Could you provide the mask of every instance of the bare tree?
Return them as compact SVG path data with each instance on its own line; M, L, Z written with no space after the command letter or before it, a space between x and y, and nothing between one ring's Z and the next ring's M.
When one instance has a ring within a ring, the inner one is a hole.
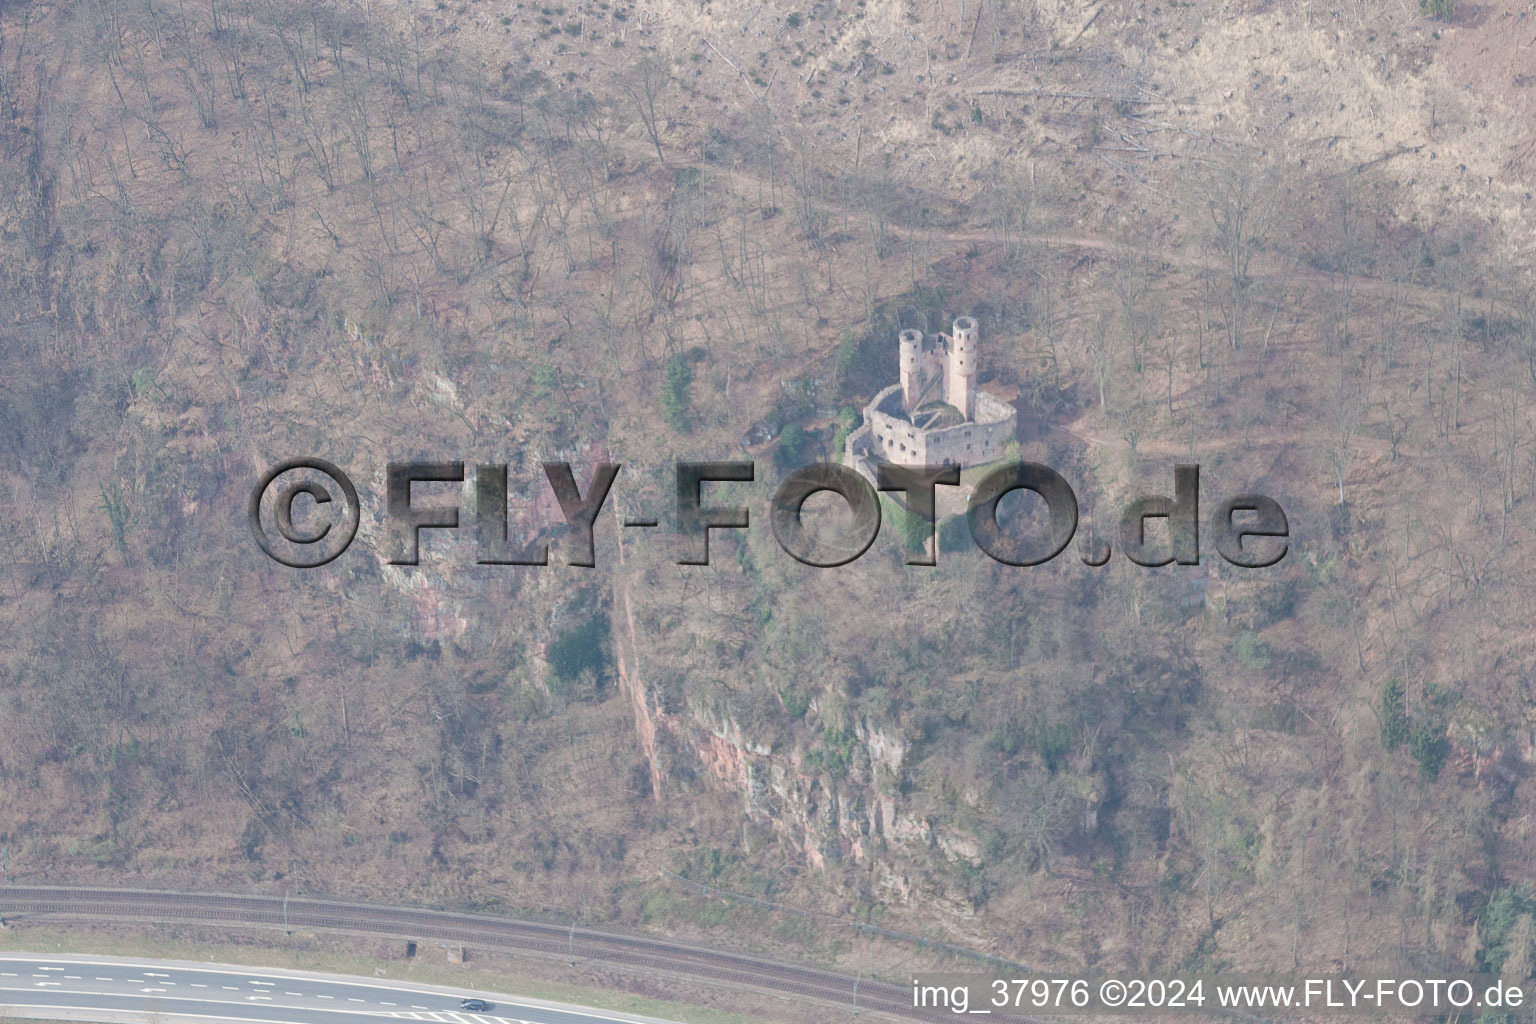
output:
M1250 270L1253 257L1266 243L1281 211L1279 182L1273 168L1257 165L1250 153L1236 153L1191 179L1191 203L1205 215L1223 259L1224 294L1219 299L1226 321L1229 348L1240 348L1246 329Z
M658 102L671 84L670 69L654 51L649 51L633 65L629 74L620 81L620 88L629 97L636 112L640 118L655 149L659 162L666 167L666 161L661 145L661 115L658 111Z

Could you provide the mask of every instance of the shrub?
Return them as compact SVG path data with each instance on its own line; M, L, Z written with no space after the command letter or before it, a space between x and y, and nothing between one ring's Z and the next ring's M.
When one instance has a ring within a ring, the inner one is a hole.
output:
M1420 0L1419 5L1420 13L1425 17L1440 21L1450 21L1454 17L1455 9L1455 0Z
M1049 772L1053 774L1065 765L1071 745L1071 731L1066 725L1059 723L1039 723L1032 731L1032 745Z
M1268 646L1251 631L1245 630L1236 635L1232 642L1232 651L1237 660L1250 670L1262 671L1268 668L1271 660Z
M1495 975L1501 973L1511 958L1528 964L1528 949L1518 948L1531 943L1530 916L1536 909L1536 903L1527 887L1523 885L1516 887L1500 887L1491 895L1477 923L1478 948L1476 954L1477 970Z
M1387 681L1382 687L1380 701L1381 736L1384 747L1390 751L1395 749L1409 739L1412 725L1406 706L1406 697L1402 685L1395 678Z
M780 434L778 445L778 458L781 465L788 467L798 466L804 452L805 441L803 428L799 424L791 423L784 427Z
M971 545L971 535L968 521L964 512L947 518L938 529L938 543L940 551L950 553L968 550Z
M929 535L929 525L923 517L909 510L902 509L898 512L903 549L912 555L924 551Z
M691 387L693 380L692 371L685 354L679 353L671 356L666 365L661 403L663 416L668 425L679 432L688 431L691 412Z
M839 375L847 374L859 354L860 346L858 337L851 328L845 328L839 335L837 344L836 368Z
M834 460L841 460L844 452L845 444L848 435L859 426L861 417L858 412L851 406L844 406L840 412L838 425L835 431L832 446L832 456Z
M822 771L835 778L845 777L853 761L857 741L855 737L841 730L831 729L823 733L820 744L806 751L804 757L804 764L813 771Z
M130 379L133 392L136 397L143 398L161 393L156 382L154 370L146 366L135 370L132 374Z
M1066 765L1072 744L1072 730L1062 722L1031 721L1006 721L998 723L988 735L985 742L988 748L1010 759L1029 749L1038 756L1048 772L1053 774Z
M1412 728L1409 739L1411 752L1419 767L1421 778L1432 783L1437 779L1448 753L1449 745L1444 735L1444 728L1433 722L1422 722Z
M799 718L804 716L809 708L810 702L810 695L797 689L787 689L780 692L785 711L790 717Z
M558 371L548 363L539 363L534 366L532 373L532 392L535 398L542 398L550 396L558 390L559 384Z
M556 681L567 685L575 681L584 671L591 670L600 684L607 673L609 622L607 613L597 612L584 621L566 630L548 647L547 658L550 669Z

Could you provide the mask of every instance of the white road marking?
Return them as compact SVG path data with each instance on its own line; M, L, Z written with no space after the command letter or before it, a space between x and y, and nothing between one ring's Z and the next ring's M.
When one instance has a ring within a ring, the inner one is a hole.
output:
M416 1005L412 1004L412 1009L419 1010L427 1010L429 1007Z
M230 986L221 986L222 989L228 991L241 991L238 987Z
M324 994L320 994L317 998L324 999L334 999L334 996Z
M381 1005L388 1006L392 1007L398 1005L393 1002L382 1002Z
M359 998L349 997L348 1000L349 1002L358 1003L362 1003L366 1000Z
M288 996L302 996L302 993L298 992L287 991L283 993Z
M144 977L166 978L170 978L170 974L158 973L143 971Z
M275 986L275 982L255 980L251 980L249 983L253 985L264 986Z
M51 967L55 964L75 965L74 970L86 966L109 967L128 971L135 976L125 978L122 983L131 987L149 984L142 978L138 977L134 967L161 966L154 964L135 964L130 961L109 958L105 959L50 957L42 959ZM249 976L249 968L225 968L221 965L200 966L199 973L244 983ZM449 1024L441 1014L415 1014L397 1010L391 1013L377 1015L393 1017L400 1021L414 1020L422 1022L432 1020L444 1024ZM477 1024L486 1024L493 1021L499 1024L531 1024L527 1017L513 1018L487 1014L472 1015L470 1019ZM15 956L0 953L0 965L39 970L36 958ZM380 990L380 994L405 994L387 983L358 979L352 982L352 986ZM586 1014L591 1018L590 1024L629 1024L620 1018L607 1016L600 1012ZM235 1017L216 1018L201 1017L210 1022L217 1020L221 1024L256 1024L252 1021ZM66 1007L61 1004L54 1004L59 1008L79 1011L85 1019L89 1017L90 1007ZM283 972L282 976L292 980L311 980L301 972ZM0 977L27 978L27 972L0 971ZM201 1015L164 1012L166 1018L186 1016L190 1020ZM509 1000L507 1008L523 1008L519 1003ZM117 978L101 976L96 980L117 982ZM419 1010L428 1010L427 1005L409 1004ZM242 991L243 989L223 986L230 991ZM65 967L53 967L60 972L71 968ZM429 993L437 996L443 993Z
M66 969L62 967L40 967L39 969L45 971L63 972Z
M198 983L190 983L190 987L197 988L208 988L208 984Z
M61 987L62 983L60 982L41 981L34 983L34 987Z
M70 975L66 975L63 977L67 980L83 980L80 976Z
M153 988L147 987L141 989L141 992L146 993L164 993L166 990L162 988Z

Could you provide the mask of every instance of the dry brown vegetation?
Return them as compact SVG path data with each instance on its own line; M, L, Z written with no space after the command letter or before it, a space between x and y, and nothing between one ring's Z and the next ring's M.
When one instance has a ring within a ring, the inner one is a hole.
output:
M16 877L269 888L542 912L857 960L868 952L824 923L693 898L659 871L1054 966L1531 966L1532 595L1523 562L1536 490L1536 306L1529 298L1529 12L1493 3L1432 23L1404 5L1069 5L861 0L794 11L732 0L690 5L91 0L65 5L0 2L1 512L14 553L0 577L0 834ZM817 573L778 552L765 526L773 467L829 453L840 418L895 375L894 330L966 312L981 320L984 386L1019 396L1022 452L1067 474L1100 532L1130 494L1169 490L1175 460L1201 463L1206 507L1238 489L1272 493L1292 516L1292 553L1273 571L1004 566L955 550L933 571L905 568L891 530L854 566ZM664 541L599 528L598 570L476 568L470 542L432 538L419 568L381 564L383 466L394 457L506 461L529 492L544 458L624 462L614 500L624 512L667 508L672 458L727 458L792 424L803 441L756 444L755 531L715 540L717 566L683 570ZM240 520L249 487L272 461L317 453L351 470L365 498L359 543L330 568L302 574L264 561Z

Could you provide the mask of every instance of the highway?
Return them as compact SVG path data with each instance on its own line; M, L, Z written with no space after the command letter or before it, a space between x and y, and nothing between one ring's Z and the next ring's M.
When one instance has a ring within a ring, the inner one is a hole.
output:
M369 979L282 970L180 962L160 962L93 956L18 954L0 954L0 1018L14 1016L115 1021L185 1020L247 1022L254 1024L392 1024L395 1020L438 1024L665 1024L654 1019L572 1007L495 993L461 991L376 978ZM474 995L492 1004L486 1013L472 1013L458 1009L459 999Z
M914 1008L908 986L901 983L757 957L725 949L484 914L341 902L310 897L23 885L0 885L0 925L53 922L192 924L390 936L403 940L444 942L472 949L598 964L655 978L677 977L718 989L745 988L771 992L777 997L810 1000L827 1007L830 1021L872 1014L926 1021L953 1020L947 1011ZM412 1020L411 1013L455 1013L457 1017L413 1018L447 1024L496 1024L524 1019L506 1013L486 1015L464 1014L446 989L438 992L439 1001L423 1012L412 1005L379 1008ZM331 1016L285 1020L285 1024L337 1024L334 1011L371 1004L350 1002L364 995L354 992L338 1001L316 999L318 1009L331 1011ZM525 1018L540 1024L586 1024L617 1019L577 1008L553 1007L568 1016L560 1018ZM1038 1019L1001 1010L988 1016L989 1024L1039 1024ZM16 979L0 977L0 1004L10 1001L5 983L21 980L20 971ZM181 983L164 993L135 993L160 999L181 995ZM28 975L23 988L35 993L46 979ZM268 1002L245 993L236 1002L251 1006ZM274 985L273 999L299 999ZM192 990L201 995L217 994L212 988ZM370 1012L368 1019L379 1024L381 1016ZM372 989L370 983L353 981L352 985Z
M906 985L765 959L716 947L710 948L582 928L471 913L395 907L273 895L180 892L102 888L0 885L0 922L83 921L93 923L143 922L265 928L391 936L404 940L435 940L476 949L596 963L657 977L678 976L717 987L744 987L770 991L779 997L802 997L837 1008L839 1014L873 1011L908 1019L936 1020L934 1011L914 1011ZM991 1024L1027 1024L1029 1018L1011 1014L993 1014Z

